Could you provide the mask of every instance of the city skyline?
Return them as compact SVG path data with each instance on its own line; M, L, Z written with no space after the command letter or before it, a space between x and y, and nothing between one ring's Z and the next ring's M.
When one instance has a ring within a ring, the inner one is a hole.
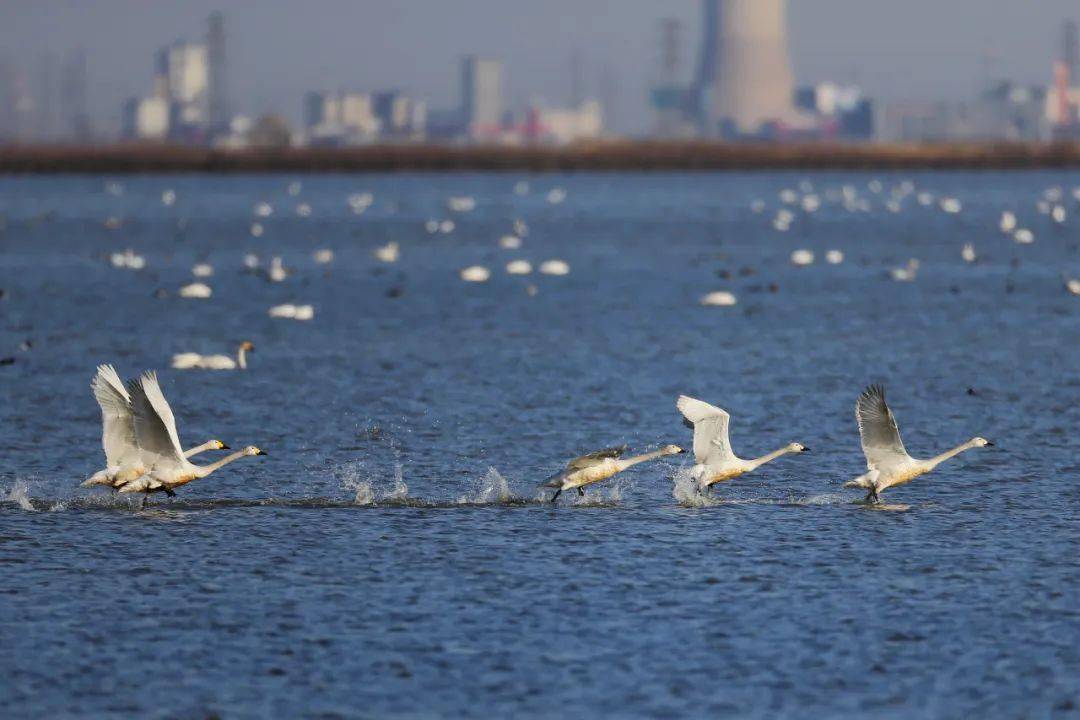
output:
M118 108L124 99L143 91L152 79L146 58L165 43L197 37L212 11L224 11L228 27L231 99L237 110L248 114L277 113L298 123L303 94L313 88L405 88L437 108L454 106L457 100L460 56L473 53L500 58L505 62L506 104L519 107L539 97L553 104L565 104L574 91L576 66L584 94L606 101L614 111L609 119L614 131L635 134L648 130L651 122L646 96L659 71L658 21L672 16L685 26L680 76L690 79L700 40L700 1L678 0L662 4L625 0L617 5L609 2L548 2L542 12L532 5L469 0L450 6L413 3L406 7L321 0L301 11L281 3L194 2L147 6L122 0L107 0L89 9L58 3L17 1L5 4L8 21L0 27L0 50L32 79L40 58L84 47L89 64L89 111L94 127L107 134L119 128ZM830 79L857 83L881 99L932 99L976 93L983 77L1008 78L1023 83L1049 84L1058 24L1073 10L1069 2L1048 0L1036 9L1013 7L1018 4L956 0L944 7L920 0L900 7L864 7L852 0L821 0L815 3L792 3L789 20L792 60L799 84Z

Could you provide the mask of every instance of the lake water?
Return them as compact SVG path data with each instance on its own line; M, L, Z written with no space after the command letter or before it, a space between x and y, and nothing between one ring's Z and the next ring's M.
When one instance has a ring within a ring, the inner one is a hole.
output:
M1080 299L1066 292L1062 274L1080 277L1080 205L1072 196L1078 173L495 175L0 178L0 355L15 361L0 367L0 692L6 717L798 717L1065 717L1080 714ZM126 376L157 367L187 447L212 437L268 451L150 502L77 486L103 465L99 412L88 386L96 365L106 361ZM672 489L692 464L689 454L637 467L579 497L566 492L556 508L538 502L537 484L577 454L625 442L637 453L692 440L673 404L684 392L728 409L735 452L751 458L798 440L814 452L779 460L718 489L705 504ZM929 457L979 434L994 441L885 496L887 509L864 508L842 484L865 470L852 407L870 382L885 382L909 452ZM246 372L172 370L174 352L230 353L245 339L257 346ZM559 258L571 265L566 276L505 274L507 261ZM281 258L293 274L278 284L243 270L244 254ZM200 260L214 265L209 300L176 296ZM270 318L266 311L281 302L315 305L310 323ZM1036 242L1019 245L997 228L1003 210L1014 211ZM141 271L113 268L108 258L129 247L146 258ZM1053 187L1062 187L1063 224L1036 206ZM786 188L821 199L813 214L778 198ZM717 289L735 293L735 307L701 307L699 297ZM529 226L520 250L498 246L517 218ZM492 269L489 283L462 283L457 271L476 263ZM911 257L922 261L914 283L888 278ZM371 253L392 240L401 246L397 263L381 263ZM475 197L472 212L448 212L449 196ZM814 250L815 264L797 268L788 258L799 248ZM429 234L424 223L450 218L454 232ZM346 200L357 192L373 196L361 215ZM773 226L781 206L794 213L786 232ZM845 253L842 265L823 262L829 248ZM332 264L312 260L318 249L334 250ZM939 207L947 196L961 201L958 214ZM969 241L979 262L960 259Z

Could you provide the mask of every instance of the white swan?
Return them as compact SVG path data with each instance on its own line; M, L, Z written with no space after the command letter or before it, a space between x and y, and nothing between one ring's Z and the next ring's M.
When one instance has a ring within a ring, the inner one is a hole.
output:
M277 318L292 319L300 321L305 321L312 320L314 316L314 307L309 304L305 305L285 304L270 307L268 313L271 318Z
M201 355L193 352L183 353L173 355L171 364L174 369L197 369L220 370L247 369L246 354L254 351L254 344L249 341L245 341L239 345L236 359L226 355Z
M867 501L877 503L879 494L886 489L904 484L932 470L945 461L971 448L993 446L991 442L979 436L943 454L924 460L911 457L904 448L895 418L886 403L884 386L872 385L861 394L856 403L856 417L869 472L845 484L845 488L863 488L868 490Z
M400 256L400 245L395 241L391 241L385 245L377 247L373 252L374 257L378 260L385 263L393 263L397 262Z
M737 305L737 298L733 293L726 291L715 291L706 294L700 298L699 303L703 306L714 306L727 307Z
M130 397L113 366L101 364L90 384L102 413L102 444L106 458L106 466L81 484L85 486L106 485L117 488L143 475L147 470L135 438ZM210 440L186 451L184 456L189 458L209 450L229 449L221 440Z
M916 280L920 264L918 259L913 258L908 261L906 266L902 268L894 268L890 270L890 275L893 280L899 282L912 282Z
M200 282L196 282L182 286L179 291L180 297L195 299L205 299L212 296L212 288L204 283Z
M732 480L782 456L789 454L808 452L808 448L799 443L791 443L776 451L756 459L744 460L735 456L729 441L729 414L723 410L704 402L684 395L679 397L676 405L685 418L684 422L694 430L694 451L696 464L691 470L691 475L697 482L700 490L705 490L718 483Z
M145 493L162 492L173 497L175 488L204 477L232 462L246 456L267 454L255 446L249 446L209 465L197 466L188 461L181 449L173 413L160 388L155 371L147 371L140 379L129 382L128 387L133 415L134 434L145 463L150 467L144 475L118 488L121 493L141 492Z
M550 502L555 503L562 491L577 488L579 495L584 496L584 487L609 478L637 464L684 452L683 448L673 445L668 445L654 452L625 459L620 459L627 446L601 450L572 460L565 469L554 475L543 484L542 488L555 488L556 491Z

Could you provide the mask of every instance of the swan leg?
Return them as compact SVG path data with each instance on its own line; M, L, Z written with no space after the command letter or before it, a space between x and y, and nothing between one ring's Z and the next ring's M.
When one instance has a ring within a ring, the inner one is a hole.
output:
M585 492L583 488L578 486L577 490L580 497L584 497L585 496Z
M562 488L558 488L555 493L551 500L551 504L555 504L562 491Z
M877 492L875 488L870 488L868 494L865 499L866 504L879 504L880 500Z
M176 493L170 488L167 486L163 486L163 490L169 498L170 497L175 497Z

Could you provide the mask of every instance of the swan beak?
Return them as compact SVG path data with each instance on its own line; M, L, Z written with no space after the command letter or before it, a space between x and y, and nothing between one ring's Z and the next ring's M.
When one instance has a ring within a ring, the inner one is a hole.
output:
M811 450L809 447L803 446L802 452L807 453L807 452L811 452Z
M986 446L991 447L995 447L995 443L990 441L987 441Z
M257 455L268 455L268 453L260 449L256 454Z
M221 445L220 449L223 450L229 450L232 448L231 447L224 443L219 444Z

